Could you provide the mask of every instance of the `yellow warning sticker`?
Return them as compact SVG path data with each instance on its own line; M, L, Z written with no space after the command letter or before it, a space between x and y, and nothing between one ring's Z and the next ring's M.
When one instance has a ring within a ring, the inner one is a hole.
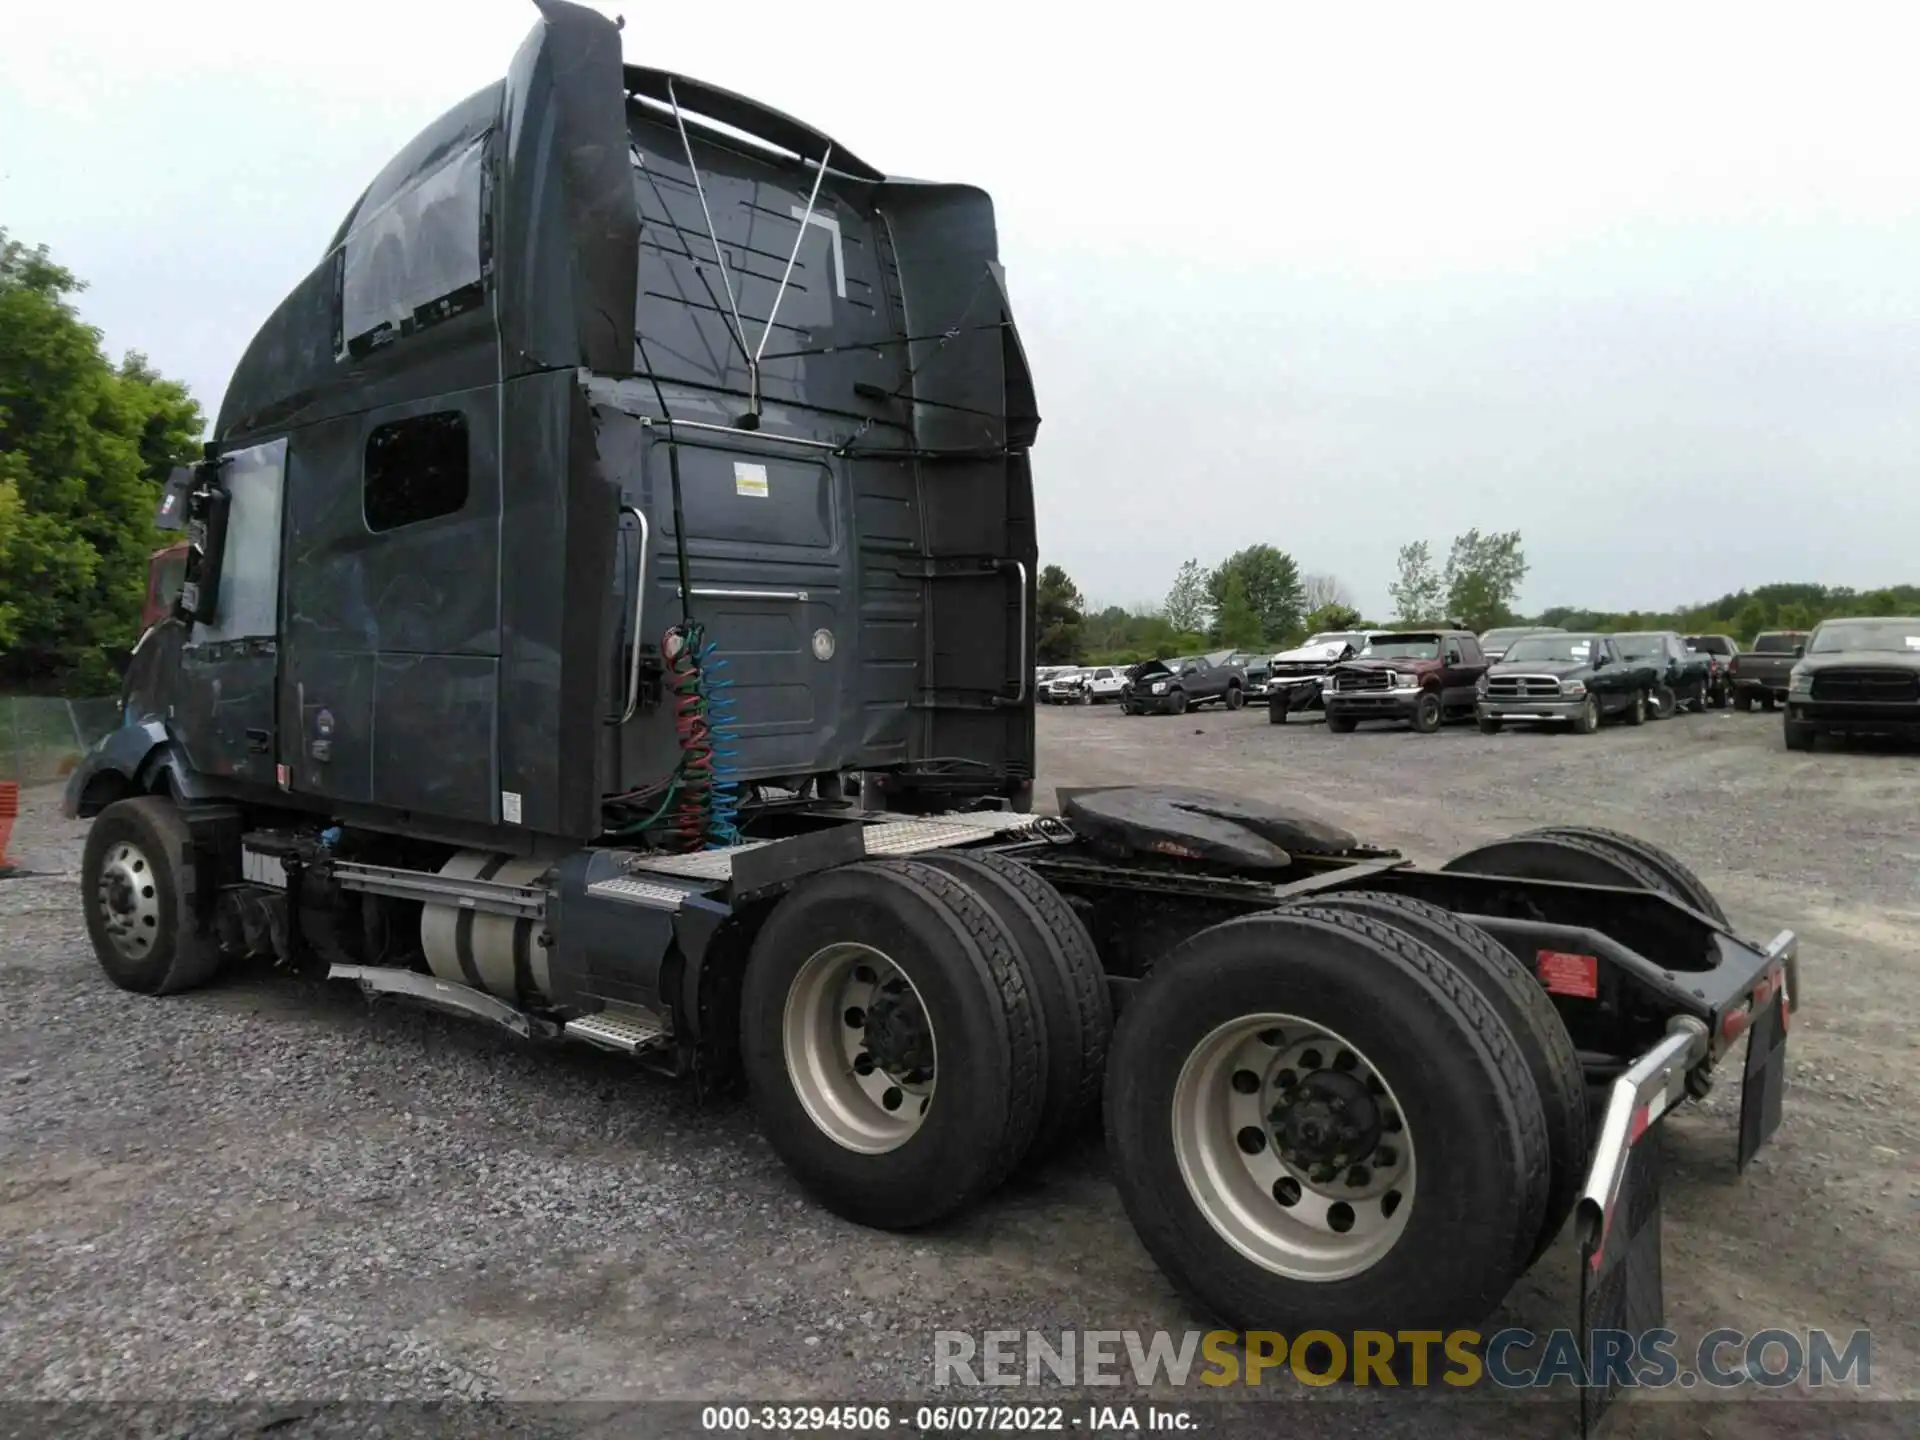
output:
M767 497L770 493L766 465L736 461L733 466L736 494L743 496Z

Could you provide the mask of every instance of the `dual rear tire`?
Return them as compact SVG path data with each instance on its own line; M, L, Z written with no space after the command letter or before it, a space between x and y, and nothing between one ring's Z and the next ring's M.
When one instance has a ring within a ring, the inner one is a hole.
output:
M1242 1330L1450 1328L1488 1315L1564 1220L1572 1189L1556 1192L1555 1145L1532 1058L1514 1034L1523 993L1447 915L1391 896L1343 895L1229 921L1195 935L1157 964L1120 1019L1110 1061L1104 1112L1115 1177L1128 1217L1160 1268L1201 1312Z
M778 905L761 928L749 956L742 997L742 1059L746 1080L768 1141L799 1181L831 1210L859 1223L890 1230L922 1227L963 1209L994 1189L1028 1158L1051 1154L1097 1102L1113 1022L1106 981L1086 929L1058 892L1032 872L999 857L950 854L915 860L868 861L805 881Z

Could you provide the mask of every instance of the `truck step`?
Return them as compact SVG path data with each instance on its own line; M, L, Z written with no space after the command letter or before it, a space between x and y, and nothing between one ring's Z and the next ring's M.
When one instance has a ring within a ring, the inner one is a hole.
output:
M710 888L710 884L683 878L667 878L633 873L597 881L587 886L587 894L653 910L678 911L689 897L698 895Z
M666 1023L658 1015L633 1007L612 1008L567 1022L563 1030L567 1037L625 1054L635 1055L664 1041L668 1033Z

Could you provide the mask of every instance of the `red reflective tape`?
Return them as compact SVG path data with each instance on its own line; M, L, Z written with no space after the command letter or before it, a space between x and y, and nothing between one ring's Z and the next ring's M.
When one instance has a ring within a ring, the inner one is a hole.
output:
M1650 1127L1652 1120L1650 1105L1641 1105L1634 1111L1628 1139L1629 1145L1636 1144Z
M1599 960L1596 956L1546 950L1537 952L1536 972L1548 992L1580 998L1594 999L1598 997Z

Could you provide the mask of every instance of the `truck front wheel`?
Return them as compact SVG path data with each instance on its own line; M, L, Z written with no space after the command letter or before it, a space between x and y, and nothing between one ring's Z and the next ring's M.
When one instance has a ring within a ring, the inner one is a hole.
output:
M1784 741L1787 749L1797 751L1811 751L1815 750L1817 730L1812 725L1789 720L1784 722Z
M222 957L215 938L200 933L193 913L197 884L190 830L176 807L167 798L146 796L113 802L94 818L81 859L88 934L103 971L116 987L150 996L172 994L205 984L217 972Z
M1528 1257L1543 1218L1549 1167L1540 1096L1513 1038L1474 987L1431 947L1365 916L1303 907L1230 921L1201 932L1155 967L1121 1017L1109 1063L1106 1114L1115 1175L1128 1216L1161 1269L1206 1313L1235 1328L1388 1330L1473 1324L1495 1309Z
M998 1185L1024 1156L1042 1119L1048 1064L1044 1024L1014 939L990 906L963 880L917 862L889 861L849 865L805 880L768 915L749 954L742 992L742 1066L767 1141L805 1187L842 1217L881 1229L906 1229L928 1224L962 1208Z
M1441 728L1444 718L1444 708L1440 694L1430 690L1420 695L1416 702L1412 717L1412 728L1421 733L1435 733Z

